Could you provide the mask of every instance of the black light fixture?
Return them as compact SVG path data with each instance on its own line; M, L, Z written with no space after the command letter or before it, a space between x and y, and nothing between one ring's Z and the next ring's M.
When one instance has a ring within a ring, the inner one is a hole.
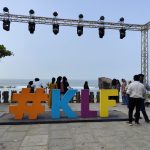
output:
M9 9L6 7L4 7L3 10L4 13L9 13Z
M10 29L10 23L9 16L7 16L8 13L9 15L9 10L6 6L5 8L4 6L3 11L5 15L6 13L6 17L7 18L3 19L3 29L7 31L11 30Z
M35 11L31 9L29 12L30 15L34 15L35 12L33 12Z
M105 28L104 27L100 27L99 30L99 37L102 38L103 38L103 37L105 33Z
M31 34L33 34L35 30L35 25L36 25L34 21L34 12L35 14L34 10L31 9L29 12L31 20L28 22L28 29Z
M56 20L56 18L58 15L59 14L55 11L53 14L54 18L53 31L53 32L56 36L59 32L59 25Z
M3 29L7 31L11 30L10 29L10 20L8 18L7 20L3 20Z
M120 31L120 39L123 39L126 35L126 29L122 28L118 31Z
M124 22L124 18L122 16L120 19L120 22L124 23L122 22Z
M53 32L56 36L59 32L59 25L57 24L53 24Z
M82 20L83 18L83 14L79 14L79 20Z
M105 30L104 26L101 26L99 29L99 37L102 38L103 38L103 37L105 34ZM106 17L102 16L100 18L100 22L103 23L103 22L105 18Z
M105 17L103 16L101 16L100 19L100 21L104 21Z
M83 25L78 25L77 28L77 32L78 36L81 36L83 33ZM79 20L80 22L83 18L83 14L79 14Z
M126 29L122 27L119 31L120 33L120 39L123 39L126 35ZM124 18L122 16L120 19L120 23L123 24L124 22Z
M31 22L31 20L28 24L28 29L31 34L33 34L35 30L35 22Z
M54 17L57 17L58 15L59 14L55 11L53 14Z
M77 28L77 32L78 36L81 36L83 33L83 26L78 25Z

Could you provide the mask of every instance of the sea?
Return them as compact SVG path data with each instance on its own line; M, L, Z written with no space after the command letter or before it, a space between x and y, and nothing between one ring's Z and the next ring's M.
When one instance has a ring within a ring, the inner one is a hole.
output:
M11 95L11 91L14 90L18 91L18 92L22 90L22 88L26 88L29 81L31 81L34 79L0 79L0 87L1 95L3 91L9 91L9 95ZM83 87L85 80L74 80L68 80L70 87L79 91L82 89L83 89ZM98 85L98 80L87 80L85 81L88 81L88 84L91 92L94 92L94 95L96 95L96 92L99 90ZM45 88L46 88L47 84L48 83L49 83L52 81L48 79L42 79L40 80ZM1 96L2 98L2 95Z

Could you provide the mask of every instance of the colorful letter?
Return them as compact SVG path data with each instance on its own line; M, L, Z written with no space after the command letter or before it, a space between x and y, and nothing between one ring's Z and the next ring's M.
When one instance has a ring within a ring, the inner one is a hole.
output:
M66 116L68 116L68 118L77 118L77 116L71 109L68 105L69 102L75 94L76 92L76 90L71 89L67 91L63 97L61 99L60 90L56 89L54 90L52 90L52 118L57 119L55 118L60 118L60 108L62 108Z
M28 114L30 120L31 119L37 119L38 115L44 113L45 111L45 106L42 106L41 103L43 100L44 102L48 101L48 94L46 94L44 93L44 89L42 88L36 89L36 92L34 93L30 93L30 89L28 88L23 88L21 92L22 93L14 93L12 98L13 101L17 101L18 102L14 105L10 105L9 108L9 112L15 115L15 119L19 120L23 120L22 119L24 115L24 114ZM33 102L29 104L31 105L28 105L29 100L31 102Z
M90 111L89 108L89 90L87 89L83 89L85 90L81 90L81 117L86 118L92 117L96 117L97 115L97 111Z
M110 100L108 99L110 95L111 96L118 96L118 90L108 89L106 90L100 90L100 117L108 117L108 110L109 106L116 106L116 100Z

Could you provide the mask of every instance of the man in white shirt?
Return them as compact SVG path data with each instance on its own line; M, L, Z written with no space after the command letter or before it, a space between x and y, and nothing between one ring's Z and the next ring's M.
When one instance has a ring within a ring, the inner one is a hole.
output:
M36 89L37 88L43 88L43 87L42 83L41 83L39 78L35 78L35 81L33 85L35 91Z
M136 75L134 77L134 82L133 82L128 86L127 93L129 96L129 124L132 125L133 111L136 106L136 110L135 123L138 124L139 124L140 110L140 106L141 102L144 97L146 92L145 88L143 84L139 82L139 77L140 76Z

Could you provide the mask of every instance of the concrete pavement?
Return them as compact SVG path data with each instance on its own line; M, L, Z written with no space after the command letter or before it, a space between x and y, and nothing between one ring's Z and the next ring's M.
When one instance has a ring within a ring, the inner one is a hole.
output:
M125 122L109 122L75 123L48 124L26 125L0 125L0 150L85 150L89 149L96 150L113 150L111 149L120 150L150 150L150 124L145 123L145 122L142 118L140 121L141 124L138 126L136 125L130 126ZM127 110L126 106L119 105L116 107L110 109L120 110L127 114ZM73 106L75 110L80 110L79 104ZM90 107L97 109L97 104L94 104ZM147 112L150 117L150 108L147 108Z

